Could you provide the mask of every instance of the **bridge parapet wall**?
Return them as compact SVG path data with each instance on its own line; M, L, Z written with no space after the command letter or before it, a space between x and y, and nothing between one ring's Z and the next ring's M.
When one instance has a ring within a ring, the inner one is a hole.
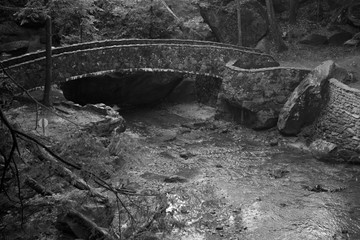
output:
M321 116L319 117L314 125L316 138L321 138L337 144L343 148L347 149L354 150L360 153L360 90L351 88L335 79L329 79L329 100L326 107L322 112Z
M54 83L59 83L72 76L95 72L117 69L146 68L155 68L168 69L220 76L225 68L226 62L234 59L238 59L248 62L254 62L268 64L276 63L271 56L253 51L244 48L230 47L230 45L207 43L202 42L201 46L199 42L194 41L193 45L184 43L180 44L181 40L177 40L170 44L166 43L154 43L138 44L140 41L136 41L137 44L127 44L124 40L123 45L113 45L116 41L106 43L112 45L103 47L91 48L90 47L106 44L102 42L66 47L58 50L54 50L53 59L53 78ZM16 79L27 88L31 88L41 86L45 78L45 57L39 57L41 53L34 53L23 57L10 59L2 63L14 77ZM74 48L72 47L85 48L84 50L67 51Z
M83 43L66 46L55 48L52 50L52 54L55 55L63 53L76 51L96 48L116 46L134 45L153 44L160 44L183 45L194 45L220 47L233 48L233 49L249 51L260 53L262 52L257 49L250 48L244 47L228 44L215 42L201 41L192 40L172 39L120 39L116 40L109 40L90 42ZM22 63L46 56L45 51L39 51L8 59L2 62L5 67L6 67Z

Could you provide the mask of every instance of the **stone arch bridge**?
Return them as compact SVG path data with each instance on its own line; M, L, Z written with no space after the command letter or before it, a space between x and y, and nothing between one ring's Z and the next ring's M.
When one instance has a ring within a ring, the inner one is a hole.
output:
M271 56L254 49L212 42L184 40L121 39L123 40L111 40L79 44L56 48L52 50L53 72L53 83L58 83L91 75L98 75L109 72L138 71L172 72L214 76L219 78L223 78L226 63L231 60L235 60L245 68L251 66L256 68L278 66L278 64ZM41 51L1 61L4 68L21 84L26 88L29 89L43 85L45 77L45 52Z

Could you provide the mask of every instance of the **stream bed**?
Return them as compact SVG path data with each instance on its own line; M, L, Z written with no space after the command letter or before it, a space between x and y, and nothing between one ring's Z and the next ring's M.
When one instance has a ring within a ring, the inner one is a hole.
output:
M153 109L134 110L120 113L126 120L128 129L123 134L125 150L123 156L125 164L122 178L126 178L144 188L161 191L166 194L168 203L166 213L176 219L170 232L158 236L159 239L331 239L360 239L360 184L358 180L360 167L356 165L327 163L316 160L310 154L294 148L287 147L282 138L275 130L256 132L225 122L214 120L214 108L195 104L182 104L169 106L159 106Z

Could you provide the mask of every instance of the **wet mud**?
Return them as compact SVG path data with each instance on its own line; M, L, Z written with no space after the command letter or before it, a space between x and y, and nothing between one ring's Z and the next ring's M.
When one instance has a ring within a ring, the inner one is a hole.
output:
M131 139L123 146L133 153L124 156L125 164L122 168L121 178L127 178L142 188L156 190L166 194L168 203L166 213L176 219L171 232L157 236L161 239L333 239L360 239L360 184L358 180L360 166L345 164L333 164L317 161L309 154L282 144L273 144L278 135L273 132L257 132L224 122L213 120L214 112L213 108L193 105L159 106L154 109L136 110L120 113L126 119L128 128L123 135L124 139Z

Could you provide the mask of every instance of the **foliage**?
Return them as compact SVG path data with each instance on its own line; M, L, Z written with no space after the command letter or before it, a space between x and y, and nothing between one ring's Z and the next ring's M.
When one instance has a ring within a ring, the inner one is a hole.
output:
M16 14L17 20L21 22L21 25L36 26L43 26L47 16L51 16L53 23L53 33L60 37L62 43L75 43L84 40L86 41L113 38L170 38L180 32L177 20L171 14L162 4L161 1L153 0L53 0L28 0L25 7L20 10Z
M99 13L99 29L101 23L103 33L106 38L170 38L175 32L179 31L178 24L174 18L163 6L160 1L154 0L126 0L122 1L110 0L102 0L97 3L104 10Z
M83 35L91 40L96 30L95 24L97 20L94 15L96 11L100 10L96 5L94 0L41 0L29 0L24 8L23 8L15 14L17 18L21 23L21 25L44 25L47 15L53 19L54 33L59 36L63 40L68 40L65 42L72 42L81 39Z
M39 0L29 0L26 4L24 8L23 8L15 14L15 15L19 21L20 19L21 25L32 24L44 24L46 19L47 13L46 7L43 5L43 1Z
M68 37L75 36L79 36L81 39L83 34L88 37L92 38L93 33L97 30L94 24L95 24L97 20L94 15L98 9L95 4L95 0L53 0L48 5L49 13L53 20L54 25L59 28L58 34L63 38Z

